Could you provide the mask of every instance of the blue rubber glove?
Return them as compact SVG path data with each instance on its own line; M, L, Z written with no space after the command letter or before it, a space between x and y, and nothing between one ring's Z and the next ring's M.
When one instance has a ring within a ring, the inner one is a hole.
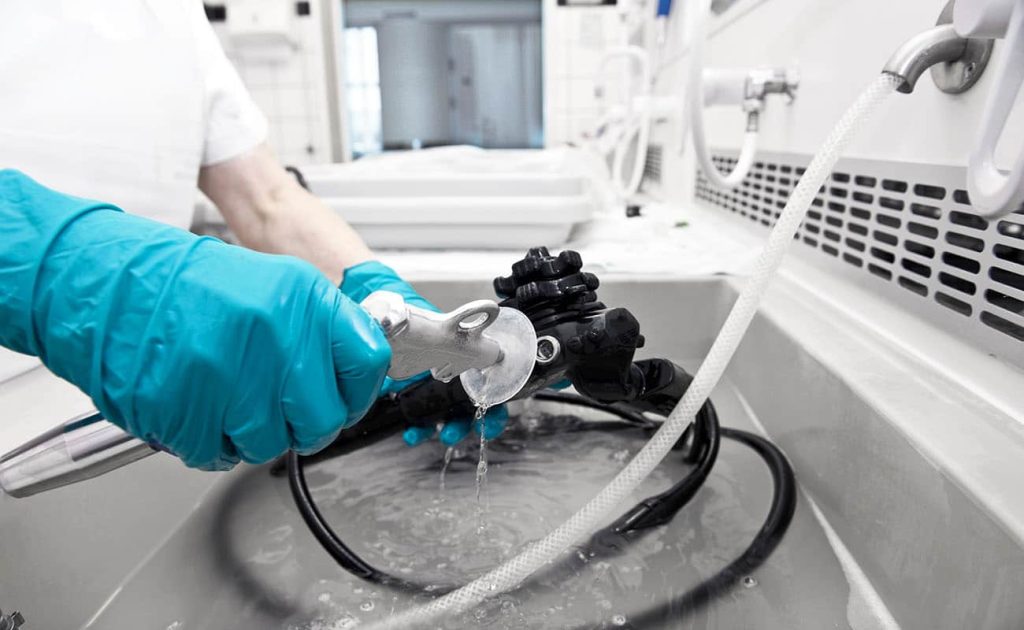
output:
M392 269L377 261L368 261L353 266L345 271L341 291L356 303L361 302L373 292L381 290L389 291L402 296L406 303L432 311L439 312L437 308L421 296ZM474 428L488 439L494 438L502 433L508 421L507 407L502 405L489 410L482 422L478 422ZM471 418L448 421L440 432L439 439L446 446L452 446L464 439L471 430ZM433 428L425 427L409 427L403 434L403 438L409 446L415 446L431 439L437 431ZM381 394L397 393L409 385L429 377L429 372L399 381L387 378Z
M293 258L261 254L123 213L112 206L55 193L16 171L0 172L0 345L40 357L53 372L84 390L108 420L180 457L190 467L225 470L240 461L264 463L291 448L306 454L329 444L340 430L361 418L376 399L390 361L390 348L377 324L312 266Z
M467 437L472 430L489 440L496 438L503 432L509 420L509 416L506 405L500 405L489 409L482 420L475 422L470 418L454 420L446 422L439 433L435 427L423 427L415 426L407 428L403 434L403 440L410 446L416 446L429 440L437 434L440 442L444 445L449 447L455 445Z

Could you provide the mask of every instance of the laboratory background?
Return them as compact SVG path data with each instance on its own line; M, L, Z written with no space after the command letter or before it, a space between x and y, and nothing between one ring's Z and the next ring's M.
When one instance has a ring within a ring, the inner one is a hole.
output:
M1014 629L1024 627L1024 40L1023 0L224 0L203 3L203 17L266 124L266 143L294 183L350 226L382 265L414 287L419 296L367 289L355 301L390 350L386 384L371 391L372 407L331 441L214 473L188 466L129 424L105 418L99 401L23 353L0 350L0 629L171 630L414 628ZM190 232L248 246L230 214L196 188ZM163 389L167 405L211 394L198 376L192 388ZM257 352L235 375L239 383L266 368ZM197 313L216 307L197 294L188 308ZM303 323L295 319L287 333L305 339Z

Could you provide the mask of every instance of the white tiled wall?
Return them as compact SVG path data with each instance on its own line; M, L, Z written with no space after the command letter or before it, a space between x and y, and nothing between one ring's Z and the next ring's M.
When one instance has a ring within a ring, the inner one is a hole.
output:
M241 55L229 37L226 23L218 22L213 25L229 57L235 64L242 79L269 120L269 142L284 164L299 165L332 161L324 50L325 45L322 28L323 6L320 1L311 0L309 15L301 16L292 11L292 38L296 43L296 49L286 58L274 62L250 60ZM230 0L226 3L227 19L231 21L231 7L246 0Z
M601 114L606 103L617 97L621 76L614 73L625 66L613 67L609 79L610 89L606 90L604 98L598 98L595 93L595 77L601 57L608 48L624 45L626 41L626 32L615 6L576 7L559 7L556 0L544 0L545 112L545 141L547 146L556 146L577 139L581 133L592 129Z

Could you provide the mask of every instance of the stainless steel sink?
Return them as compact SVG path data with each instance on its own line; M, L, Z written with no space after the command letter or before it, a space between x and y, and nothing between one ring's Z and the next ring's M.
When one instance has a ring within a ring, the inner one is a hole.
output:
M678 617L672 627L719 628L1017 628L1024 622L1024 506L1013 480L1024 478L1024 429L998 398L954 378L956 373L885 337L907 315L864 319L873 306L864 302L852 310L834 285L824 292L809 289L806 276L789 274L775 285L714 398L724 425L765 432L791 458L802 490L794 523L771 559L721 601ZM371 588L337 568L306 530L291 503L286 481L262 467L244 467L222 476L191 472L162 455L99 479L33 498L0 502L0 609L21 609L32 628L346 628L338 608L366 599ZM760 526L771 494L771 482L761 461L740 447L727 443L707 485L658 539L663 547L651 550L645 579L634 589L636 601L678 595L738 555ZM695 370L734 300L738 281L724 276L660 281L609 278L599 292L604 303L629 307L641 322L648 342L644 355L670 357ZM318 485L369 483L345 476L381 465L422 470L437 465L438 450L405 451L394 439L340 461L323 464L310 474ZM489 282L423 282L419 288L438 305L449 306L490 294ZM523 606L552 611L567 599L565 590L537 588ZM346 608L352 617L376 618L413 600L376 594L374 611ZM325 513L341 527L354 518L341 501L325 504ZM346 529L346 540L362 550L368 523ZM599 620L604 611L571 609L565 619ZM566 516L598 487L580 482L577 505L564 505ZM665 463L667 478L682 473L681 464ZM493 627L522 627L492 614ZM937 331L922 331L914 343L927 343ZM564 620L538 624L525 627L563 627Z

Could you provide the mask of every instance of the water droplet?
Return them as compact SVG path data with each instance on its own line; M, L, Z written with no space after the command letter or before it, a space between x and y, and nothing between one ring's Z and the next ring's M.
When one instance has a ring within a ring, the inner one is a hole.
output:
M367 601L359 605L360 610L365 612L369 612L374 609L375 605L373 601Z
M613 625L618 626L623 626L627 623L627 619L623 614L617 614L612 617L612 621Z
M752 588L758 585L757 579L752 576L747 576L742 579L742 583L744 587L748 588Z

